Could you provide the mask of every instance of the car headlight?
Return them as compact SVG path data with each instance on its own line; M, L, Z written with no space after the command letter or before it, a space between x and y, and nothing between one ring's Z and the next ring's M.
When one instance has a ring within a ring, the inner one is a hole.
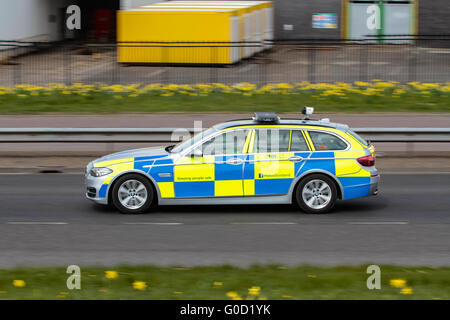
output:
M107 175L113 172L113 170L109 168L105 167L95 167L97 168L92 168L90 171L90 175L94 177L98 177L102 176Z

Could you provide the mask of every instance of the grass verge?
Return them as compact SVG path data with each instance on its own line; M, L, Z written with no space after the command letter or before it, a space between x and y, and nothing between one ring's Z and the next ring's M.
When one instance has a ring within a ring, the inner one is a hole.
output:
M113 268L93 267L81 267L81 290L69 290L66 286L67 277L66 268L61 267L47 268L20 268L0 271L0 299L445 299L450 299L450 267L431 268L427 267L381 266L381 290L368 290L365 284L369 275L366 271L367 266L318 267L312 266L288 267L274 266L255 266L245 269L229 266L195 267L118 266Z
M257 111L298 112L303 105L311 105L321 112L450 112L450 84L426 84L412 83L408 85L401 85L390 82L357 83L355 84L338 83L334 84L311 84L307 83L291 84L274 84L261 87L250 84L238 84L231 86L221 84L169 85L154 84L146 86L136 85L123 86L89 85L78 84L71 86L57 85L38 87L22 85L14 88L0 88L0 114L52 113L120 113L149 112L252 112Z

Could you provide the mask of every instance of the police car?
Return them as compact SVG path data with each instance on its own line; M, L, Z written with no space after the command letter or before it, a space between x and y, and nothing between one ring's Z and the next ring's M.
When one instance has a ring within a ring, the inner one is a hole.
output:
M305 119L281 119L274 113L256 113L252 119L230 121L216 125L177 145L165 147L153 147L120 152L105 156L88 164L86 171L86 198L101 204L113 204L121 213L143 213L151 210L155 205L216 204L296 204L306 213L325 213L332 209L338 199L344 200L374 195L378 192L379 175L375 165L374 147L343 124L332 123L328 119L316 120L309 119L313 108L303 108Z

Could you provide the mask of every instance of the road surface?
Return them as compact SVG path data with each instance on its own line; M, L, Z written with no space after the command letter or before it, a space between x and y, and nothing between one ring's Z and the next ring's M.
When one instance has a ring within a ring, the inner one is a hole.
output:
M379 195L375 197L339 202L334 211L326 215L309 215L299 212L292 206L205 206L160 207L154 213L143 215L122 215L111 209L95 205L83 198L83 176L73 174L2 174L0 188L0 268L28 265L37 266L59 265L66 266L72 264L87 265L137 264L180 265L231 264L246 266L257 263L273 263L289 265L310 264L330 265L375 263L381 264L430 265L450 265L450 174L383 175Z

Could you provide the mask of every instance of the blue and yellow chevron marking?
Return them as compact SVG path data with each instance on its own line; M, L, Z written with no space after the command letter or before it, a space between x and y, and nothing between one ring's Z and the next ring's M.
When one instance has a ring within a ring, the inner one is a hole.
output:
M329 173L337 178L343 188L343 199L347 199L369 195L370 183L370 172L361 167L355 159L365 155L367 148L373 154L373 147L366 148L358 141L351 136L334 129L327 128L322 130L334 132L342 136L352 144L350 151L316 151L307 131L301 131L310 151L257 154L252 154L255 137L255 130L251 127L245 141L242 154L230 156L185 157L178 159L175 163L164 155L158 156L128 158L95 163L96 167L108 167L114 170L104 182L99 191L99 197L105 197L110 183L118 174L127 171L137 170L149 174L155 182L162 198L253 196L287 194L296 178L309 171L319 169ZM242 164L230 164L226 162L231 158L239 158L243 160ZM293 156L300 156L304 159L295 163L287 160Z

